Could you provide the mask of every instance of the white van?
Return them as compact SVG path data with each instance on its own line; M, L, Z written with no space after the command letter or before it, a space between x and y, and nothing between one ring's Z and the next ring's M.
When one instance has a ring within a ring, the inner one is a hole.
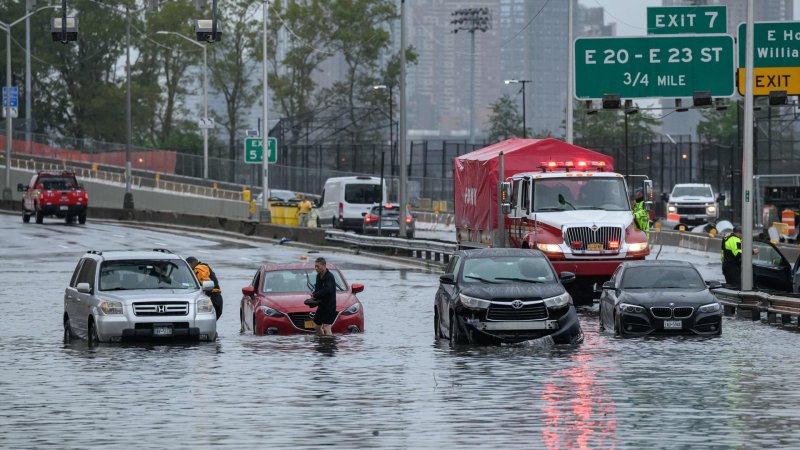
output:
M352 176L350 177L337 177L326 180L317 212L319 226L324 227L329 227L347 230L355 230L359 233L362 229L364 213L368 213L372 206L387 200L387 194L385 181L381 190L381 181L379 177L361 176Z

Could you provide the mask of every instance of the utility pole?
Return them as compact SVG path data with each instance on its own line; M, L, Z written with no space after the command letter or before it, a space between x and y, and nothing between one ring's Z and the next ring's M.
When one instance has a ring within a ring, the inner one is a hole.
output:
M466 31L471 33L471 59L470 82L470 122L469 127L470 143L474 145L475 141L474 131L475 127L474 120L475 110L474 112L475 98L474 92L475 84L475 35L476 31L480 31L485 32L491 28L491 18L489 8L485 7L479 8L463 8L455 11L450 15L455 17L450 23L455 26L453 33L460 31Z
M134 209L134 201L131 187L132 181L132 164L131 160L132 132L131 95L131 78L130 55L130 40L131 12L127 6L125 11L126 17L126 174L125 178L126 182L123 203L123 209Z
M744 137L742 196L742 219L741 290L746 291L752 290L753 274L752 268L753 206L751 195L753 190L753 139L754 135L753 120L753 79L754 21L753 0L747 0L747 7L746 36L745 43L745 92Z
M401 0L400 4L401 10L400 14L401 18L400 70L400 101L399 160L399 174L400 178L399 195L399 206L400 210L399 231L400 236L406 237L406 230L407 202L408 204L407 191L406 148L407 129L406 114L406 59L405 55L406 41L406 9L405 0Z
M574 105L573 100L574 80L573 67L574 63L573 34L573 4L574 0L568 0L568 38L567 91L567 106L566 129L566 139L567 143L572 144L574 139L573 122L573 109Z
M526 92L525 88L526 84L531 82L531 80L526 80L509 79L504 81L505 85L512 84L522 84L521 92L522 94L522 105L523 109L522 113L523 133L523 138L527 138L526 105Z
M271 223L271 217L268 200L269 196L269 164L268 160L269 140L268 111L268 25L268 14L269 0L263 2L263 58L262 65L263 77L262 82L263 86L262 109L262 113L263 119L262 124L262 165L263 175L261 223Z
M28 16L25 20L25 46L26 50L25 59L25 129L25 137L26 145L30 146L31 134L32 108L31 97L31 70L30 47L31 43L30 36L30 17ZM26 0L26 14L31 12L36 7L36 0Z

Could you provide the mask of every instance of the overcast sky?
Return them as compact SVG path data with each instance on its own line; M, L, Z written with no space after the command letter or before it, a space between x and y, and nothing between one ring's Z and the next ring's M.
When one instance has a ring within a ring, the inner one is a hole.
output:
M646 35L646 10L648 6L661 6L662 0L579 0L581 4L592 7L601 6L605 7L605 22L617 22L617 35L621 36L640 35ZM800 0L794 0L794 20L798 20L798 16L800 13Z

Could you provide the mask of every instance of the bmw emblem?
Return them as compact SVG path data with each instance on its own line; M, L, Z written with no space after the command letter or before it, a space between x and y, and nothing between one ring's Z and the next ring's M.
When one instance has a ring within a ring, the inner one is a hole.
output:
M511 302L511 306L515 309L522 309L524 305L524 303L520 300L518 299Z

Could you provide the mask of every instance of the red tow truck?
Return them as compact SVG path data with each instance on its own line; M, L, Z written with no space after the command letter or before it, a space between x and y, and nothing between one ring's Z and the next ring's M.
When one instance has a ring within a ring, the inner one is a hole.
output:
M593 284L607 281L622 261L643 259L649 254L648 237L635 227L631 208L629 187L625 177L613 171L613 158L587 149L554 139L526 139L512 138L456 158L454 166L455 222L459 248L506 247L538 249L548 257L557 271L573 272L577 281L567 287L575 300L585 301L593 297ZM652 199L652 182L641 175L634 189L642 188L646 199ZM646 201L645 207L652 210L652 201Z
M78 223L85 224L88 205L88 194L78 182L74 173L65 171L61 172L39 172L32 176L29 185L17 184L17 190L23 193L22 208L23 222L29 223L31 216L35 216L36 224L42 224L45 216L53 216L65 219L66 223L71 224L77 219Z

